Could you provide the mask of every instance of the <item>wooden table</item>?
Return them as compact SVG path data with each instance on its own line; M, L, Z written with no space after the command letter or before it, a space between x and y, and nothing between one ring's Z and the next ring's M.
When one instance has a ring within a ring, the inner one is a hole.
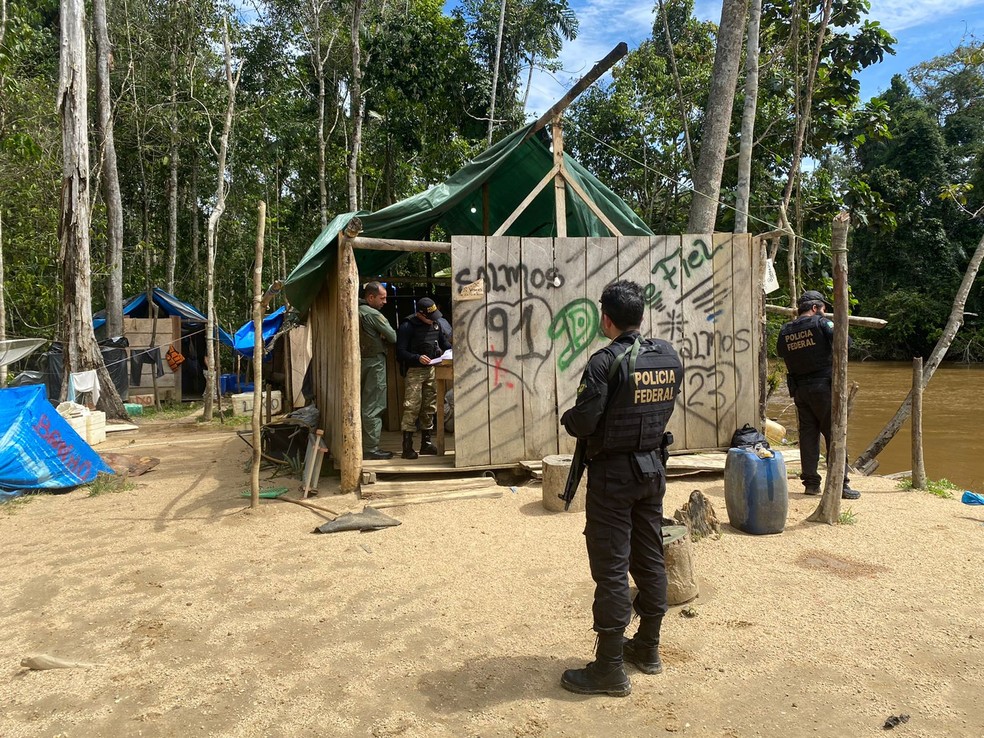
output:
M444 400L447 389L447 383L451 382L453 387L453 362L449 359L435 366L435 373L437 400L437 406L436 423L437 427L436 438L436 446L440 455L445 454L445 423Z

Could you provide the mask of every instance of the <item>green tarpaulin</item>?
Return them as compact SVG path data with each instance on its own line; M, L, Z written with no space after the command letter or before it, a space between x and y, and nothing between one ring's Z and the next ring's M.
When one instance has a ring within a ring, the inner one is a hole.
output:
M438 223L449 235L481 235L483 231L482 188L487 183L489 188L490 231L494 233L553 167L553 157L547 145L531 132L533 123L498 142L466 165L445 182L376 212L348 213L336 216L321 233L285 281L285 292L292 305L302 312L306 311L325 282L325 274L337 251L337 235L356 214L363 223L362 237L427 241L431 227ZM565 165L568 172L623 235L654 235L643 221L615 194L579 164L565 154ZM505 236L550 237L556 236L554 187L548 184L507 231ZM566 201L568 237L603 237L611 235L607 228L569 186ZM356 250L356 260L361 274L379 274L404 256L398 252Z

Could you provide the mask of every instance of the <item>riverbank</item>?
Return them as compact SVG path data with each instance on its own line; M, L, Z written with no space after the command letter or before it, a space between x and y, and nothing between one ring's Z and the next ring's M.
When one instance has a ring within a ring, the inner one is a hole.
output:
M923 443L927 475L934 480L947 479L961 488L984 493L984 455L980 454L981 442L980 417L976 398L984 395L984 365L960 365L948 363L938 368L924 393ZM851 462L857 458L881 431L903 402L912 385L912 363L894 362L850 362L848 369L848 382L858 381L859 389L849 421L848 444ZM876 473L887 474L912 470L910 423L906 422L893 440L877 458L879 465ZM792 431L796 429L795 409L783 383L769 400L769 415Z
M87 497L85 491L37 498L0 511L5 573L0 582L0 674L4 697L0 736L220 735L225 736L567 736L687 734L693 736L875 736L889 715L910 714L902 736L977 738L984 725L984 625L982 621L984 510L910 491L882 478L857 479L863 498L843 505L853 524L832 527L803 522L817 504L792 481L787 528L781 536L753 537L732 530L693 546L700 589L693 619L673 607L664 625L664 674L651 677L632 671L633 693L626 699L578 697L559 688L562 669L583 665L593 645L590 616L592 587L582 540L583 514L546 513L537 484L506 488L501 498L387 508L403 525L371 534L311 535L323 518L294 505L269 500L251 513L238 494L248 486L247 447L227 429L145 425L133 440L109 441L101 450L157 456L162 463L127 491ZM706 493L725 522L722 476L701 475L674 480L667 489L667 512L682 505L694 488ZM25 671L19 660L38 653L106 665L87 669ZM320 502L336 509L359 506L354 498L326 496Z

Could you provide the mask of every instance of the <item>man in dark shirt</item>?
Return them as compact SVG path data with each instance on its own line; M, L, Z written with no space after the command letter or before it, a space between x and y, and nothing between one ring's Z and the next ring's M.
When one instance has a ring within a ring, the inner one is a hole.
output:
M452 345L439 324L443 317L432 299L425 297L416 301L416 312L404 319L398 329L396 346L397 356L405 375L403 413L401 421L401 429L403 433L403 459L418 459L418 453L413 449L415 431L418 426L422 434L420 454L435 455L439 452L430 439L437 405L435 370L430 361L441 356Z
M587 443L588 473L585 536L591 574L596 584L593 607L593 627L598 635L596 659L584 668L564 671L561 684L567 690L582 694L628 695L632 688L623 666L623 657L646 675L663 671L658 652L661 624L667 608L666 593L667 584L661 529L665 474L660 453L667 443L664 432L682 381L682 367L676 351L664 340L642 338L639 331L645 306L642 287L632 281L618 281L606 287L601 296L602 331L613 343L592 354L582 376L575 405L564 413L561 420L568 433ZM633 607L640 617L639 632L629 641L622 637L631 620ZM639 592L634 602L630 596L627 574L631 573Z
M777 352L786 364L789 391L797 409L800 454L804 494L819 495L821 478L818 472L820 449L820 435L824 438L828 460L830 455L832 392L833 323L825 317L824 308L828 304L820 292L810 290L803 293L798 302L798 317L781 328L777 343ZM851 489L846 470L841 498L851 500L860 498L860 492Z

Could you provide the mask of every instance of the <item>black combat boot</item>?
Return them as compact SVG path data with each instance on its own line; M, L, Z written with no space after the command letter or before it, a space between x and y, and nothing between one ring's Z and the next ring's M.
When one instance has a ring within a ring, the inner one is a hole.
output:
M437 455L439 454L438 450L431 441L431 434L430 430L422 430L421 435L422 439L420 451L420 455Z
M622 656L623 632L598 633L596 660L588 664L584 669L566 670L562 675L561 686L566 690L580 694L606 694L619 697L628 696L631 692L631 683L623 667Z
M414 433L412 432L403 432L403 447L402 458L407 459L415 459L419 457L413 446Z
M631 639L623 640L623 656L624 660L636 666L642 672L650 675L662 673L663 669L658 650L662 617L645 617L640 619L640 626L635 636Z

